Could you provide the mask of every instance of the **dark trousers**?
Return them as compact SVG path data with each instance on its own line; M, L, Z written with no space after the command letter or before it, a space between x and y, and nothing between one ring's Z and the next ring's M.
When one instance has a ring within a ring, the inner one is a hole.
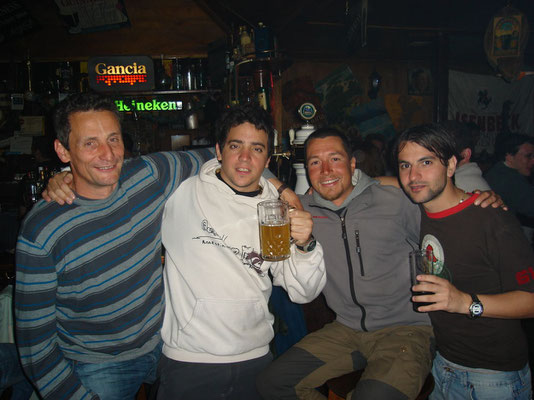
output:
M176 361L162 355L159 366L160 378L160 384L157 396L158 400L215 400L219 399L230 400L252 400L261 399L255 386L256 378L272 361L272 357L270 353L262 357L235 363L195 363Z

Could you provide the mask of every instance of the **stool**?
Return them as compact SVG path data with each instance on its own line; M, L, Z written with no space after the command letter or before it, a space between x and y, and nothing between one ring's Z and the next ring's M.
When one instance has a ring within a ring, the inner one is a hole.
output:
M328 400L345 400L345 396L355 387L358 381L359 381L364 370L360 370L354 371L336 378L332 378L325 383L328 388ZM429 373L418 395L415 400L426 400L434 388L434 380L432 374Z

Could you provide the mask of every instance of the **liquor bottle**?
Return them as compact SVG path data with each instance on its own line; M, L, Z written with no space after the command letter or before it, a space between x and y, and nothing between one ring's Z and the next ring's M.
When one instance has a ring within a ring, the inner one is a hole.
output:
M174 89L177 90L184 90L184 82L183 67L182 63L179 59L175 59L173 62L173 73Z
M194 90L195 85L196 83L194 77L194 69L193 71L191 60L188 60L188 61L185 67L184 74L184 89L187 90Z
M203 59L199 58L197 63L196 72L197 89L200 90L206 89L206 80L205 71L203 63Z
M191 59L190 62L191 82L191 90L197 90L198 88L198 81L197 66L193 59Z
M155 64L156 87L157 90L168 90L171 85L171 77L167 74L165 69L163 56L162 54L160 60L156 61Z
M23 201L26 208L29 209L39 200L39 193L37 180L36 175L34 171L29 171L26 175L23 180Z
M33 92L32 83L32 65L30 57L29 58L29 54L26 60L26 81L27 85L26 90L24 94L24 99L27 101L33 101L35 97L35 93Z
M59 92L62 93L67 94L71 92L73 87L73 71L69 61L61 63L60 67L60 71Z
M40 166L38 168L38 174L36 184L37 186L37 190L39 194L46 188L48 177L48 170L46 167Z
M254 30L256 58L266 58L271 56L274 46L270 27L266 26L261 22L259 22L257 27Z
M261 66L254 71L254 79L255 83L257 100L259 105L267 111L271 113L270 96L270 88L268 82L269 71Z
M255 55L254 52L255 47L253 42L246 27L242 26L241 28L240 26L240 37L241 53L243 57L248 58L249 58Z
M269 102L269 98L267 88L264 87L260 87L257 94L258 102L259 105L267 111L269 112L270 111Z

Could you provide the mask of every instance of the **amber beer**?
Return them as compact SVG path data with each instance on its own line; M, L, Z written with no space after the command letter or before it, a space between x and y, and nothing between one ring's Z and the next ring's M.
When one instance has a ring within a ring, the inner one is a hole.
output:
M290 228L289 223L281 225L260 225L260 231L261 253L264 260L271 261L277 261L287 259L290 254Z
M267 200L258 204L258 215L260 231L260 242L262 258L267 261L280 261L289 258L290 254L290 229L288 209L288 204L281 200Z

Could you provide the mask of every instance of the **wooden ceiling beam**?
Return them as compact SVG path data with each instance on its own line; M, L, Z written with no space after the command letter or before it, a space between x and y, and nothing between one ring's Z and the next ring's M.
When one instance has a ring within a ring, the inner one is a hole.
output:
M217 1L195 0L193 1L223 30L227 34L232 34L231 26L224 19L220 17L220 12L217 12L213 7L213 3L218 3Z

